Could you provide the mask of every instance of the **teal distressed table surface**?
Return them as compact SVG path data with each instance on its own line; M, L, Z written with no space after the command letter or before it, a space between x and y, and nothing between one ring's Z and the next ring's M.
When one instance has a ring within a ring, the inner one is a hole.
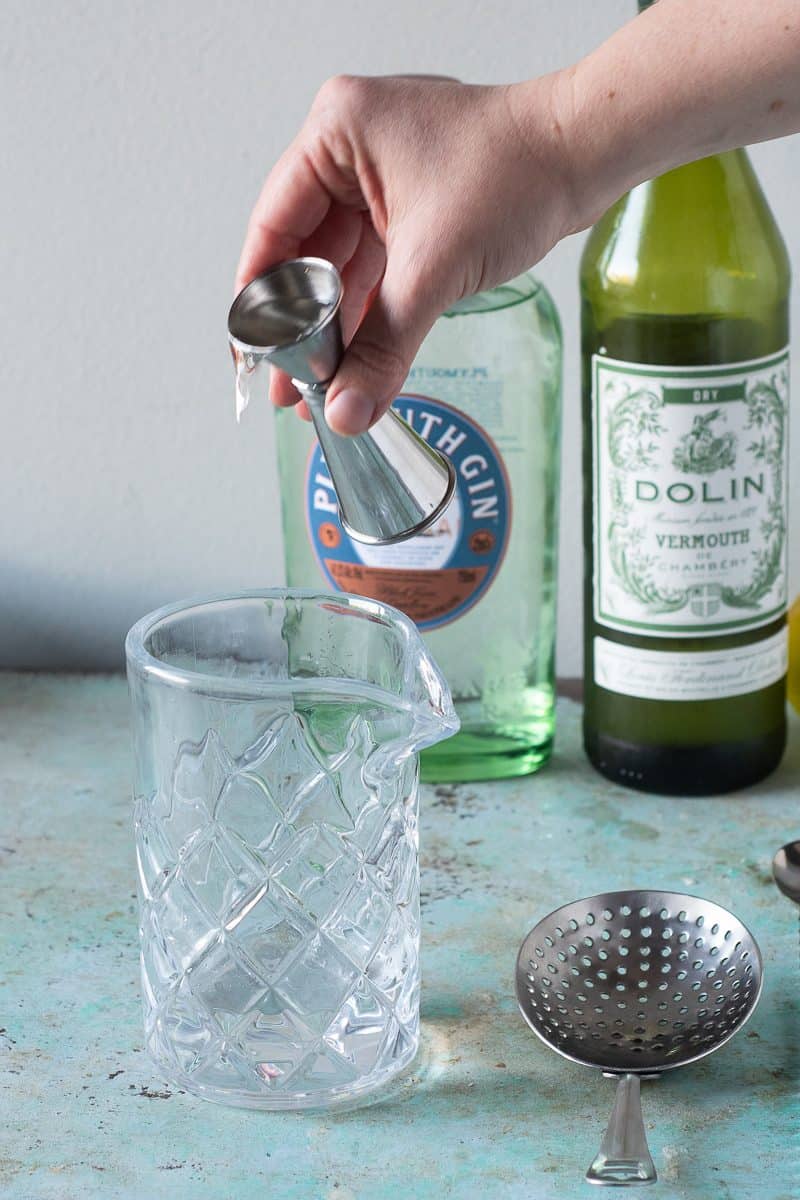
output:
M611 786L589 770L579 750L580 707L569 700L560 703L557 755L542 775L511 783L423 789L421 825L423 896L423 1047L414 1069L382 1104L338 1116L260 1114L211 1105L175 1090L153 1069L141 1048L126 691L121 678L73 678L0 674L0 1104L0 1195L5 1200L141 1200L145 1197L217 1200L388 1200L395 1197L563 1200L589 1194L582 1174L597 1148L613 1101L613 1083L550 1052L524 1027L511 992L518 943L534 921L570 898L628 886L654 886L703 894L728 906L753 929L765 953L766 983L760 1006L747 1028L714 1056L643 1087L645 1122L661 1181L649 1194L668 1200L797 1200L800 1195L800 1013L796 915L770 882L770 857L780 843L800 833L800 725L796 722L783 768L765 785L728 798L684 802L639 795Z

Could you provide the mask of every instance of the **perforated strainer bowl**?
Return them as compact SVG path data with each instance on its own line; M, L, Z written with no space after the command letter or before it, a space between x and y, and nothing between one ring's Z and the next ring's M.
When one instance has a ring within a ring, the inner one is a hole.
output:
M762 958L751 932L726 909L708 900L679 893L639 890L603 894L565 904L538 923L525 938L516 961L516 990L521 1012L532 1029L548 1046L573 1061L620 1077L614 1110L599 1153L586 1175L589 1182L615 1185L654 1182L657 1176L646 1144L639 1093L639 1079L695 1061L721 1046L745 1023L758 1001L762 984Z

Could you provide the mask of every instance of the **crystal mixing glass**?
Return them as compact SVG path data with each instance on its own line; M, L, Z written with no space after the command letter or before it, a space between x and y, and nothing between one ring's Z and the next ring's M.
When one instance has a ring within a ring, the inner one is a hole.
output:
M414 1059L419 1023L419 878L417 840L418 750L458 729L449 691L410 621L392 608L358 598L299 592L263 591L168 607L142 619L127 636L126 651L135 730L136 766L135 830L139 880L142 984L147 1049L166 1076L202 1097L257 1108L327 1107L354 1100L385 1082Z

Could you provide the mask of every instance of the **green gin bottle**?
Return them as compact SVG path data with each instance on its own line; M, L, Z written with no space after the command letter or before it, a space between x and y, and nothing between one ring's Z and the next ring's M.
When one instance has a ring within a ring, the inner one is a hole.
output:
M438 321L421 347L395 407L424 438L451 457L459 477L454 501L435 527L397 546L370 547L352 541L341 526L330 478L310 427L285 410L276 413L287 579L291 586L336 588L388 602L406 612L417 624L447 678L461 722L461 732L444 747L422 753L422 777L430 781L462 781L523 775L539 769L551 755L555 712L554 659L561 373L561 336L557 315L547 291L528 274L461 302Z
M690 163L635 188L598 221L587 242L581 266L585 509L585 748L595 768L618 783L667 794L707 794L737 789L761 779L779 763L785 743L787 551L788 302L790 274L785 248L744 149Z

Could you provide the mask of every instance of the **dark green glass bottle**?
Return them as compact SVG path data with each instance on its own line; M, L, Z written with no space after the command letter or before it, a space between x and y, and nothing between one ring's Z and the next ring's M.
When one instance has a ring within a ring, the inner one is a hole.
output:
M779 763L785 743L788 355L788 302L790 273L786 250L744 149L692 163L636 187L605 214L589 236L581 265L585 506L585 748L593 765L616 783L668 794L708 794L741 788L764 777Z

